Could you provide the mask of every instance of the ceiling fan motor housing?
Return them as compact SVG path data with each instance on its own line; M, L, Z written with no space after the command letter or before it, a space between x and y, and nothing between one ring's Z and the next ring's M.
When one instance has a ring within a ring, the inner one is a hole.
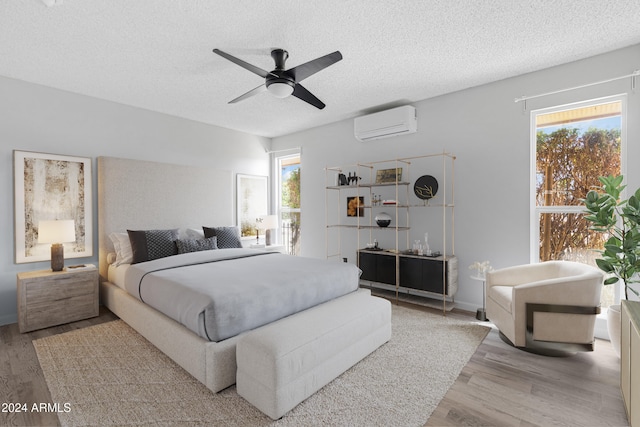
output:
M265 82L267 88L274 84L282 84L290 86L293 89L295 86L296 82L283 71L279 70L274 70L266 77Z
M288 51L281 49L275 49L270 53L275 63L275 69L266 76L265 81L266 86L273 95L283 98L290 95L295 87L296 83L294 78L288 75L284 68L286 60L288 57ZM273 87L269 86L277 85Z

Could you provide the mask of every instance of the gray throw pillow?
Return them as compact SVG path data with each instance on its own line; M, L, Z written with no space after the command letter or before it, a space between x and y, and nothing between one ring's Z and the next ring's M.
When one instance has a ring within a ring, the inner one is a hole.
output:
M240 238L240 233L239 228L234 226L220 227L203 227L205 238L216 236L217 240L217 246L219 249L234 248L242 248L242 244Z
M178 254L218 249L217 244L217 236L201 239L180 239L176 240L176 244L178 252Z
M127 230L132 248L133 256L132 264L148 261L178 254L175 242L178 231L176 228L171 230Z

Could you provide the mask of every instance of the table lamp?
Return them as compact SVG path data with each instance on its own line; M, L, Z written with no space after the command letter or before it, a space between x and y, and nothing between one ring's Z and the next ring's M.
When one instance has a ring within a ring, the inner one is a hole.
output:
M75 227L74 220L45 220L39 221L38 228L38 244L51 243L51 267L52 271L62 271L64 267L64 250L63 243L72 242L76 241Z
M265 231L265 242L266 246L268 246L276 243L275 239L275 235L272 235L272 230L278 228L278 215L263 215L262 227Z

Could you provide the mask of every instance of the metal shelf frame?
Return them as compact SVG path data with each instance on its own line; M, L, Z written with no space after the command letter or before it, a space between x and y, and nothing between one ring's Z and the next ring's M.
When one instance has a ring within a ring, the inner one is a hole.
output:
M325 221L326 227L325 240L326 258L343 258L342 233L338 233L336 245L338 253L331 253L329 230L336 228L357 229L357 248L362 250L361 237L361 230L367 230L368 243L372 241L374 232L395 232L395 247L391 252L395 252L396 264L396 284L395 288L396 304L401 286L400 280L399 257L401 250L401 234L404 234L406 247L409 248L410 240L410 210L423 208L442 209L442 254L455 257L455 163L456 157L452 154L445 151L439 153L339 166L325 167ZM411 163L441 157L442 189L442 200L438 203L430 203L426 201L422 204L410 203L412 177L411 176ZM379 187L395 187L395 204L375 205L371 204L357 207L372 211L367 220L363 220L357 215L355 224L342 223L340 215L345 207L342 203L341 192L347 190L355 191L355 197L369 195L369 200L373 200L373 189ZM403 168L403 177L393 182L376 183L375 178L376 168ZM395 225L382 228L374 223L374 211L382 208L395 210ZM354 185L337 185L338 176L346 171L353 172L359 177ZM446 277L443 278L443 315L446 315L447 298L445 290ZM339 192L337 206L331 206L330 193ZM330 221L330 211L338 209L338 222ZM450 225L450 237L446 228ZM446 268L442 270L446 276Z

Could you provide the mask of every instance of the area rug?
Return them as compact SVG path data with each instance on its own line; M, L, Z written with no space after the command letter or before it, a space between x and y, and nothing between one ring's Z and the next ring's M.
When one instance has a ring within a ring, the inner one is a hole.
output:
M215 395L122 321L118 320L37 340L33 343L54 403L60 405L59 420L63 426L110 425L132 426L136 425L279 426L333 425L338 426L420 426L424 424L490 329L474 323L394 305L392 315L392 339L387 343L277 421L272 421L237 394L234 385Z

